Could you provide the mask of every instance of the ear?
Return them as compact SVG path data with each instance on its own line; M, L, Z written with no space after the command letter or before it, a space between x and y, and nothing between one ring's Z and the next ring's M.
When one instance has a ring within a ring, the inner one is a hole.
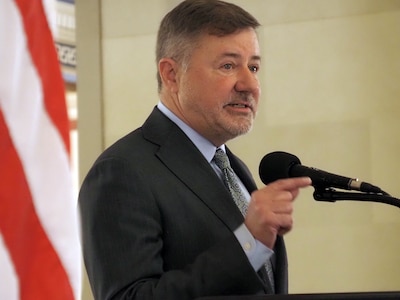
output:
M169 91L174 93L178 91L178 84L177 77L178 65L175 60L174 60L170 58L162 58L159 62L158 66L159 70L159 72L164 88Z

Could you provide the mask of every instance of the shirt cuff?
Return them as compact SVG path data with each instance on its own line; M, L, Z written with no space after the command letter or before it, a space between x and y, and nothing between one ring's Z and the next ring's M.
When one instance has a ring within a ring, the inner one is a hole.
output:
M255 271L258 271L264 264L268 259L270 259L274 252L259 241L255 239L247 228L244 223L234 231L235 235L242 247L251 264Z

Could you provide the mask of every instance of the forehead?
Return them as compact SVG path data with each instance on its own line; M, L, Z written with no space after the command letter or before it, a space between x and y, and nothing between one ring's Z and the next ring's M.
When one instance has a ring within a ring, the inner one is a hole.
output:
M244 29L228 35L223 36L219 36L206 34L200 36L197 42L197 47L193 50L198 52L209 56L215 57L228 55L231 56L244 57L254 59L260 59L260 51L258 38L255 30L251 28L247 29Z

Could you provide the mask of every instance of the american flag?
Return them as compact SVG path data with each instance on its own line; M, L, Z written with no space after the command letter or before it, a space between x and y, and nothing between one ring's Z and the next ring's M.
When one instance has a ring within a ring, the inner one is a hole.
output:
M43 0L0 0L0 7L0 299L79 299L81 288L81 263L77 206L72 180L69 139L69 125L66 106L64 86L56 54L49 17L55 6Z

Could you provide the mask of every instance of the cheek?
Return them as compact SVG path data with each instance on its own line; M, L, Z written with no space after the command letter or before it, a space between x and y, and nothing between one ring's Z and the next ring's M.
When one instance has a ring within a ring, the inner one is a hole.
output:
M192 72L189 76L185 76L185 79L182 83L182 87L184 90L185 95L188 101L198 101L197 105L201 105L203 107L214 107L218 104L224 103L228 102L235 88L235 79L231 77L217 76L214 74L205 74L201 72Z
M227 98L235 89L236 80L234 80L234 78L227 77L223 77L210 83L211 87L210 89L217 93L221 96L225 98Z

